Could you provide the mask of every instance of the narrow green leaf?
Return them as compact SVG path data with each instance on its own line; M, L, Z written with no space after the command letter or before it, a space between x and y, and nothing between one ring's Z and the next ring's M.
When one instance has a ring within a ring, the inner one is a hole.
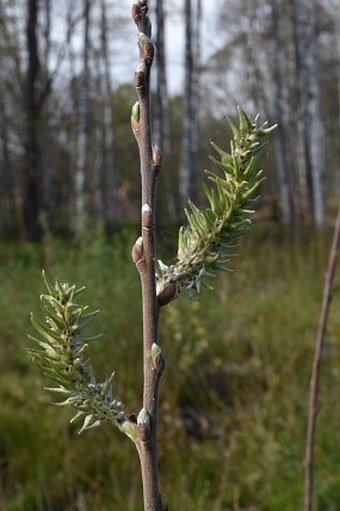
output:
M253 129L253 124L240 106L238 106L237 109L239 120L240 127L240 131L242 134L246 134L247 132L251 132Z

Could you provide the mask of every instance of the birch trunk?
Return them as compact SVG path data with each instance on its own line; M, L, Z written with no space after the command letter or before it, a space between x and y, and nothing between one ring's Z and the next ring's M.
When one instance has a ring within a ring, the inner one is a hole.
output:
M314 222L318 230L324 226L324 192L323 188L324 162L324 141L323 126L321 110L321 94L319 64L318 45L318 23L317 4L316 0L311 0L311 20L310 29L311 31L310 40L309 79L309 102L308 106L309 110L309 141L311 168L313 191L313 206Z
M306 130L309 124L308 100L307 96L308 86L308 78L306 58L307 52L306 37L301 8L301 0L291 0L293 11L293 25L295 44L296 67L297 83L297 108L296 117L297 121L296 126L297 133L296 140L296 159L298 176L299 194L299 212L301 217L304 218L311 216L311 205L312 201L311 194L310 163L308 148L308 138Z
M296 41L298 81L300 103L299 130L303 137L304 143L305 167L306 171L303 180L308 187L309 205L316 228L322 228L324 224L324 213L323 168L324 164L323 145L323 126L321 114L321 98L320 77L318 61L317 9L316 0L306 3L299 0L293 0L293 5ZM300 163L299 168L303 167Z
M89 141L89 82L90 78L89 67L89 32L90 20L91 0L84 0L84 27L83 50L83 65L82 80L80 94L79 128L78 149L77 165L75 177L75 223L74 227L77 235L83 234L85 227L85 199L87 187L88 173Z
M271 0L272 18L272 34L274 50L273 53L273 67L272 71L273 75L274 97L275 119L278 124L275 137L275 149L276 162L280 192L281 214L283 224L288 225L293 224L293 205L291 185L286 154L286 150L285 143L283 125L283 102L282 85L280 63L280 47L281 47L279 31L278 0Z

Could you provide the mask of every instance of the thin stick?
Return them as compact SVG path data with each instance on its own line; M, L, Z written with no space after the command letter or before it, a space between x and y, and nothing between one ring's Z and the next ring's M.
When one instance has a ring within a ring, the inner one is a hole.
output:
M309 406L309 414L306 439L305 465L305 488L304 511L312 511L313 507L313 461L316 424L316 420L318 412L318 397L321 361L323 345L332 296L332 286L335 274L335 269L340 237L340 203L336 221L330 254L325 279L323 298L318 329L315 345L315 349L312 372L310 383Z
M143 372L144 376L143 391L143 407L138 416L137 423L139 438L136 444L141 463L144 503L144 511L161 511L161 505L157 461L157 418L159 381L164 367L164 363L155 366L154 347L157 347L158 362L161 351L158 345L158 329L159 305L156 294L155 267L156 252L155 233L155 186L157 175L157 168L153 162L152 151L150 112L150 72L153 59L153 46L147 35L149 21L147 17L148 4L145 0L132 5L132 15L139 32L140 62L137 67L135 75L135 83L138 99L132 118L132 126L138 146L140 159L140 167L142 186L142 199L141 218L142 232L141 241L134 246L137 253L135 262L140 275L142 292L143 312Z

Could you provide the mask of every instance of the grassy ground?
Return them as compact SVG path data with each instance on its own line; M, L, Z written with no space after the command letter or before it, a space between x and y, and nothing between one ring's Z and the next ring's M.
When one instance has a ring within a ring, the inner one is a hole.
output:
M160 340L167 356L167 367L161 386L160 421L160 467L162 487L169 498L171 509L178 511L281 511L302 509L303 489L303 464L309 378L330 240L326 234L317 239L305 232L291 234L263 224L249 235L234 263L237 273L219 276L213 284L214 291L205 290L201 302L191 302L183 295L161 315ZM77 436L77 426L69 424L70 412L48 405L50 397L42 388L48 384L32 365L25 351L28 344L24 333L31 330L28 317L31 310L38 312L39 294L43 291L41 268L63 280L86 285L85 302L102 311L95 327L106 335L90 348L95 371L105 376L116 369L116 393L126 404L126 410L138 411L141 400L140 288L137 274L128 254L137 234L125 229L107 243L101 235L91 236L80 244L48 239L39 247L1 244L0 251L0 509L7 511L134 511L142 509L138 461L132 443L108 425ZM321 511L338 511L340 507L340 406L338 401L340 378L340 299L338 274L323 359L316 453L316 510ZM160 249L169 242L162 238Z

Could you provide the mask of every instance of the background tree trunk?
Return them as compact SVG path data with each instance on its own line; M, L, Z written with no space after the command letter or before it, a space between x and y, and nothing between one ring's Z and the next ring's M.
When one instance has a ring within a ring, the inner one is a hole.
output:
M324 224L323 168L324 164L323 145L323 126L321 116L321 102L320 79L318 59L317 6L315 0L307 4L299 0L293 0L293 11L296 45L296 53L298 80L299 102L300 106L299 113L299 129L304 146L305 166L301 161L299 167L305 174L300 181L307 185L308 191L308 213L312 215L316 228L322 228Z
M156 37L156 47L157 51L156 56L156 96L154 116L154 134L155 142L165 156L165 163L170 160L171 153L170 112L166 72L165 51L165 17L163 0L158 0L156 4L156 24L157 28ZM164 212L167 213L172 222L176 222L178 218L174 195L173 180L171 174L175 169L165 169L160 178L159 184L163 188L166 199L166 208ZM162 210L160 202L160 194L157 195L158 205L157 205L161 215Z
M324 138L321 108L321 95L318 48L318 9L316 0L311 0L311 5L309 6L311 10L310 23L310 43L309 74L308 80L309 86L309 101L308 105L309 111L309 125L308 129L309 141L308 147L310 152L311 172L313 191L313 208L314 222L317 228L321 229L324 225L324 192L323 188L324 166Z
M114 114L113 99L113 90L110 69L110 62L107 35L108 31L108 27L106 9L106 0L102 0L101 5L101 29L102 51L104 63L105 89L105 100L103 126L103 151L105 164L103 168L103 203L104 207L103 216L106 229L109 232L113 232L117 225L116 183L115 160Z
M16 216L16 208L14 190L14 181L12 173L13 171L10 154L9 144L8 123L8 119L6 109L6 96L3 91L1 91L0 104L0 134L2 146L2 156L3 164L0 173L0 178L3 183L4 193L4 197L2 209L5 219L5 221L11 228L13 220Z
M27 25L26 30L28 57L28 64L26 85L25 106L26 127L25 146L25 165L23 181L23 236L26 241L34 242L39 240L40 236L39 219L39 215L41 207L40 179L41 175L41 149L39 143L39 126L41 119L41 105L38 99L38 93L37 89L40 66L38 54L37 29L39 4L38 0L28 0L27 5Z
M195 96L197 93L197 87L195 81L195 73L197 73L197 64L194 53L194 45L193 43L195 34L192 4L192 0L185 0L185 71L183 128L183 159L180 171L180 194L183 205L187 202L188 197L195 202L197 199L197 172L198 132L198 123L197 100Z
M50 111L45 101L42 110L42 123L45 127L41 132L43 147L41 164L42 168L42 209L44 216L45 228L51 228L51 217L52 211L51 207L52 201L52 194L51 185L52 175L51 152L51 147L53 143L50 136L49 129L49 119ZM51 45L51 0L44 0L44 16L45 20L44 29L44 43L43 60L44 72L47 73L48 66L50 61Z
M284 125L283 112L283 106L282 85L280 65L281 60L280 55L280 51L281 45L280 40L279 29L278 0L271 0L272 18L273 59L273 67L272 71L273 77L273 85L275 89L274 94L274 100L275 120L278 124L275 136L275 154L280 194L281 212L281 216L283 224L288 225L292 224L293 220L293 205L291 185L288 168L283 126Z
M78 150L77 166L75 178L75 223L74 227L77 235L81 235L84 231L85 227L86 199L88 188L89 140L89 116L90 112L89 105L90 76L89 67L89 47L90 43L89 36L91 0L84 0L84 26L83 49L83 67L79 101L79 127Z

